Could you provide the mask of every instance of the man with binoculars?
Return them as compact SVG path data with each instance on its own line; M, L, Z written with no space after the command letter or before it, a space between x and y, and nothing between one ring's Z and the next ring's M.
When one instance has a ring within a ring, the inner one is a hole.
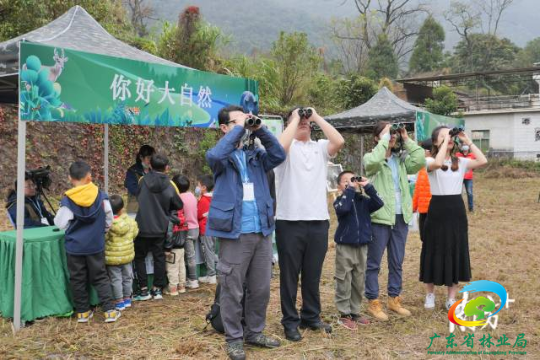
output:
M220 110L218 116L219 126L224 135L215 146L207 152L206 159L213 173L215 184L207 222L206 235L219 238L219 260L217 268L221 290L220 294L221 316L226 336L227 352L230 359L237 360L245 359L244 340L249 344L270 348L279 346L280 342L266 336L262 333L265 327L267 306L269 301L272 258L272 234L274 230L274 220L273 201L270 194L267 173L285 160L286 155L284 149L268 129L261 124L260 119L250 114L244 113L242 107L231 105ZM250 137L257 137L265 148L244 146L245 134L249 134L248 130L252 131ZM246 297L243 311L242 301L244 283L246 288ZM245 329L242 323L242 314L244 310Z
M286 161L276 168L277 202L276 241L279 255L281 308L283 316L282 321L286 338L292 341L298 341L302 339L297 327L331 332L331 326L321 320L320 314L321 310L319 290L319 285L323 262L327 251L328 241L329 215L327 201L327 164L329 159L334 157L343 146L345 141L340 133L311 108L295 108L289 114L286 128L279 139L288 155ZM316 141L311 140L311 123L318 125L327 139ZM302 278L301 287L303 304L299 315L296 307L297 289L300 273Z

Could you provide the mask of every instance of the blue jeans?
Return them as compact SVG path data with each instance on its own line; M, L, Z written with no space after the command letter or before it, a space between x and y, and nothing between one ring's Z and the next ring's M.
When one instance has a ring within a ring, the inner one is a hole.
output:
M471 179L465 179L463 180L467 195L468 203L468 207L469 211L473 211L473 180Z
M395 297L400 295L402 288L402 266L404 258L406 241L408 233L408 226L403 219L403 215L400 214L396 216L396 221L394 226L384 225L373 223L372 228L373 240L368 244L367 267L366 272L365 295L368 300L378 299L379 295L379 290L378 277L380 270L380 266L385 249L388 249L387 253L389 273L388 276L388 296Z

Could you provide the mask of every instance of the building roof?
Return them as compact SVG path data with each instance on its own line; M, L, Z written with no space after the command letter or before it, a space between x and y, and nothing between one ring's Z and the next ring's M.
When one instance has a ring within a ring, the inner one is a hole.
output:
M414 122L416 117L416 111L424 112L424 110L400 99L384 86L369 100L365 103L359 106L341 113L325 117L333 126L339 129L358 129L370 127L382 120L393 122Z
M409 78L399 79L395 81L402 83L420 82L441 81L455 81L473 78L478 77L493 76L498 75L514 75L523 74L528 75L540 71L540 66L531 67L510 69L495 70L478 72L459 73L442 75L426 76L421 76Z

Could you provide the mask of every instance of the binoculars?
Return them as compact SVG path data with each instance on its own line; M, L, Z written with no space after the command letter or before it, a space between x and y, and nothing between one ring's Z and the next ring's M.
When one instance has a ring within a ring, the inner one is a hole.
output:
M361 182L365 180L360 176L353 176L355 177L351 177L350 181L353 182Z
M390 129L392 133L393 132L396 132L400 130L405 128L405 124L401 123L396 123L392 124Z
M306 119L310 118L312 116L313 112L311 108L299 108L298 113L301 119L303 118Z
M253 127L260 126L262 123L262 119L254 115L250 115L246 120L245 122L245 126L248 127Z
M452 137L456 136L460 133L464 131L464 127L462 126L458 126L460 127L455 127L450 130L449 135Z

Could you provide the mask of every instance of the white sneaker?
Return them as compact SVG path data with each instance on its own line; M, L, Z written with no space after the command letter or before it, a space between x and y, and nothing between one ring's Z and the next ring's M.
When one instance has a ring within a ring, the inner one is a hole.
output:
M217 282L216 276L215 275L213 276L209 276L199 277L199 282L201 283L212 284L216 284Z
M186 284L186 288L194 289L199 288L199 284L198 280L187 280Z
M455 299L449 299L451 298L447 299L446 303L445 306L446 304L446 309L449 310L450 310L450 309L456 301Z
M431 310L435 308L435 294L433 293L427 293L424 306L426 310L427 309Z

